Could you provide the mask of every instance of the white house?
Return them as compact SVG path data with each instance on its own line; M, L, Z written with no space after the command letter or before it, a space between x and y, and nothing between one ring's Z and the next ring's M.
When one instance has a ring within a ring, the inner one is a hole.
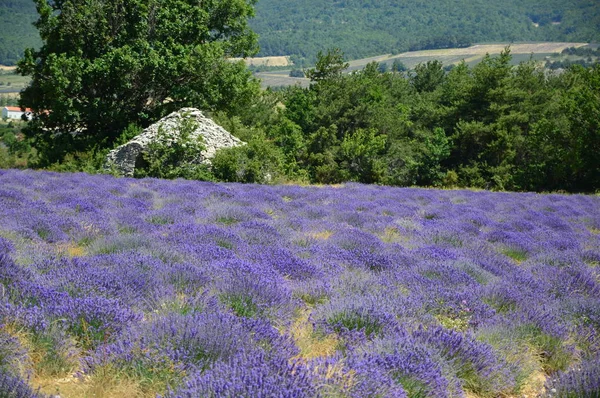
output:
M21 120L23 115L25 114L28 120L31 120L32 116L31 115L32 110L30 108L26 108L23 112L20 107L8 106L6 106L2 108L2 119L14 119Z

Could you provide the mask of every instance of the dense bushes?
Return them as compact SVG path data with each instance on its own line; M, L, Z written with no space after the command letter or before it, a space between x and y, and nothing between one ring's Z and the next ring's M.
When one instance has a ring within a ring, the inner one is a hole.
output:
M208 170L207 165L200 163L198 160L200 152L205 149L201 139L195 139L192 133L198 126L194 120L183 118L178 126L178 131L175 138L171 136L171 133L161 127L159 127L156 139L150 143L147 149L143 154L141 164L136 164L135 176L139 178L148 177L163 178L167 179L180 178L200 180L211 180L212 176Z
M533 60L512 67L509 50L496 57L486 56L482 62L472 67L462 63L448 71L441 62L431 61L408 72L399 72L399 68L383 69L375 61L356 73L342 73L348 65L338 50L320 56L315 68L306 71L313 83L307 88L295 86L278 91L267 90L252 99L250 106L238 109L234 114L213 113L212 118L248 145L218 152L211 170L193 163L193 152L201 150L193 143L160 149L160 144L147 154L147 167L137 175L165 178L214 179L222 181L269 183L286 181L333 184L349 181L390 185L419 186L471 187L497 190L593 192L600 189L600 75L600 65L589 68L574 66L559 74L541 68ZM49 168L61 171L84 170L90 172L101 169L105 149L99 146L87 151L70 153ZM132 137L137 131L128 127L116 144ZM36 150L48 150L37 142ZM5 145L18 144L5 139ZM15 167L5 161L4 167Z
M348 74L339 73L347 66L338 50L321 56L315 68L306 72L314 82L309 88L291 87L282 92L281 110L263 109L270 117L257 111L243 121L267 132L267 138L255 143L282 152L286 166L279 172L294 180L300 174L313 183L337 183L349 181L395 185L464 186L502 190L558 190L591 192L600 188L600 138L598 121L600 117L600 66L586 68L575 66L561 74L552 74L530 61L515 67L510 65L511 53L507 50L497 57L486 56L480 64L471 67L463 63L445 73L442 63L435 61L420 65L409 73L383 72L376 62L362 70ZM241 180L223 175L218 177L231 181ZM240 158L240 165L248 162ZM276 96L272 92L263 96Z

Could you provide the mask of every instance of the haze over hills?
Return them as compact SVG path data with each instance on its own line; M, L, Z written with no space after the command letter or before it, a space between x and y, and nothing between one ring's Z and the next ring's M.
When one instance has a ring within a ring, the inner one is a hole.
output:
M508 0L501 2L490 0L434 0L331 0L259 0L256 5L256 16L251 22L251 26L260 36L260 55L295 55L296 62L305 58L311 62L318 51L333 47L340 47L349 59L353 59L387 53L398 53L414 49L442 48L462 46L478 42L546 41L591 42L600 40L600 8L596 0L577 0L571 1L549 0ZM0 64L12 64L20 57L23 48L40 44L37 31L31 24L37 16L33 0L1 0L0 5Z

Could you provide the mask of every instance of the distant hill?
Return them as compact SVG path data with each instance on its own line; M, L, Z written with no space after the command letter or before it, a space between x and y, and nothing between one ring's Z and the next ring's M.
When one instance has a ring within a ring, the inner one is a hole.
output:
M388 53L399 53L410 50L467 46L479 42L541 41L600 42L600 7L596 0L507 0L500 2L495 0L257 0L256 15L250 24L260 36L261 56L282 55L295 55L294 61L312 61L318 51L333 47L340 47L349 59L354 59ZM33 0L0 0L0 64L12 64L22 55L22 48L39 45L38 33L31 24L37 17Z
M256 16L251 25L260 36L261 55L288 55L295 54L312 60L317 51L339 46L350 60L380 54L435 48L458 47L481 42L548 41L585 42L600 41L600 5L597 0L506 0L501 2L496 0L268 0L258 0Z
M33 0L0 0L0 64L5 65L14 65L23 54L23 49L29 47L37 47L41 43L36 29L32 24L37 18L37 13Z

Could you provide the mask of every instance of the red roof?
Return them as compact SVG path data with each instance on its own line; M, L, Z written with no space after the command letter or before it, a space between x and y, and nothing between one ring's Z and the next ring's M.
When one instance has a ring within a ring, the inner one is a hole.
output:
M5 108L9 111L20 112L22 111L20 107L10 106L6 106ZM32 112L32 109L30 108L25 108L25 112Z

